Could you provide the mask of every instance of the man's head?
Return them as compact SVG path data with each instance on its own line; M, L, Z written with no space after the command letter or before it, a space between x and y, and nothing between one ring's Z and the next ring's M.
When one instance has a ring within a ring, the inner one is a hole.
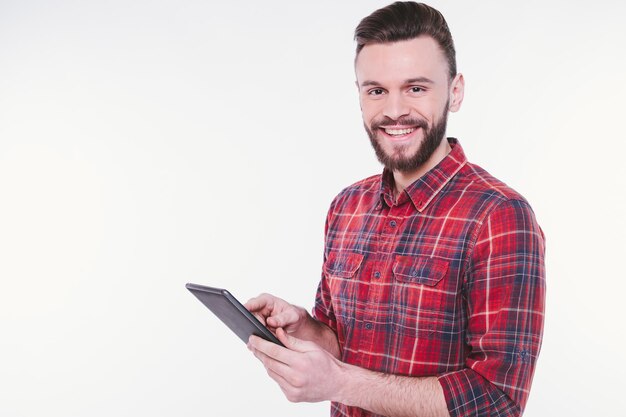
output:
M440 12L426 5L410 2L397 2L372 13L361 21L356 30L357 52L355 67L364 123L379 160L388 168L400 172L411 173L424 166L438 149L448 144L441 142L445 135L448 111L458 111L463 98L463 76L456 73L456 65L454 45L446 22Z
M449 79L452 80L456 75L456 55L452 36L443 15L437 10L423 3L407 2L399 1L378 10L361 20L355 31L355 39L357 43L356 53L357 57L365 45L379 43L388 43L409 40L422 36L432 37L437 43L446 57L448 63Z

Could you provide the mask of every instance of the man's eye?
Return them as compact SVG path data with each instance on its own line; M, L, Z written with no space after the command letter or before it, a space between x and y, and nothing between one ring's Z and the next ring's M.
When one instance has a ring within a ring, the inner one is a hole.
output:
M411 87L410 91L414 93L420 93L424 91L425 90L421 87L420 87L415 86Z
M369 95L373 95L375 96L382 95L384 92L384 90L379 88L377 88L369 91Z

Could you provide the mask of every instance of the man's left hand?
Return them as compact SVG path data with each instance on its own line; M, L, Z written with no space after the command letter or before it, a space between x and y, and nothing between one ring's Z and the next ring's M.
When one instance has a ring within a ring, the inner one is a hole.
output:
M313 342L302 340L287 334L282 328L278 328L276 332L277 337L285 346L285 348L256 336L251 336L247 346L264 365L270 377L276 381L289 401L296 402L316 402L328 400L336 400L342 385L340 381L343 374L343 363Z

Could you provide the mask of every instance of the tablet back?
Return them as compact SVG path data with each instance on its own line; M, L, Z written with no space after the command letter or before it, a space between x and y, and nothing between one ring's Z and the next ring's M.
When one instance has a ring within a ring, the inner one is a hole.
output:
M225 324L246 344L249 338L253 334L283 346L281 342L260 322L234 297L225 289L203 286L195 284L187 284L186 288L191 292Z

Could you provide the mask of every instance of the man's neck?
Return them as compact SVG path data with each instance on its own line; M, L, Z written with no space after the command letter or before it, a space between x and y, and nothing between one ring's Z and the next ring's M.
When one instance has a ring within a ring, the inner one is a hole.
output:
M395 195L396 197L407 187L433 168L446 157L451 150L452 149L447 139L444 138L428 160L414 171L408 172L393 171L393 174L395 186Z

